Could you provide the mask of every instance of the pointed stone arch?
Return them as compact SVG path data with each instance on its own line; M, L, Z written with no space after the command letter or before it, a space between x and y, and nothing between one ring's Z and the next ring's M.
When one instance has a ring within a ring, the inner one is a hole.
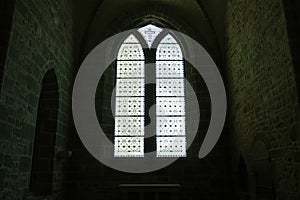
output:
M57 121L59 102L58 83L57 78L53 69L50 69L45 75L42 82L41 90L39 100L37 117L36 124L36 130L34 142L34 147L33 152L31 173L30 186L30 190L33 194L40 195L46 195L52 193L52 184L54 160L55 148L56 131L57 127Z

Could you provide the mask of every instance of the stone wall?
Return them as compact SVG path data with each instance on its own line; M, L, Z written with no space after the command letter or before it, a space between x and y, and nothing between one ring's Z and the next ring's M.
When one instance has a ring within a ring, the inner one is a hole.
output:
M188 151L189 157L180 159L171 165L159 171L142 174L130 174L116 171L101 164L88 153L72 127L71 100L72 83L74 72L74 61L73 22L73 3L69 0L23 0L11 1L5 0L0 3L1 24L0 65L0 200L35 199L118 199L121 194L119 183L181 183L180 199L238 199L242 198L292 200L299 199L300 183L300 148L299 97L299 89L298 48L299 18L294 18L296 1L266 0L229 0L226 23L226 64L227 78L230 115L219 142L213 150L206 158L199 160L197 154L208 125L210 116L210 100L205 85L200 77L190 65L186 64L186 77L197 92L201 113L201 122L198 136ZM54 162L52 188L52 194L44 196L34 195L29 190L39 102L44 75L53 68L57 78L59 99L57 124L48 127L56 126ZM98 114L99 121L108 132L113 133L114 126L110 108L110 98L111 90L114 86L115 71L113 66L107 70L100 83L97 101L100 105ZM137 22L142 16L130 14L131 18L120 13L118 21L98 34L95 26L91 34L95 38L86 38L89 50L103 39ZM192 32L193 28L177 18L169 17L163 7L155 11L156 19L163 19L161 24L168 23ZM58 157L68 150L72 146L73 155L70 166L66 157ZM210 41L203 41L204 48L214 50L219 48ZM76 59L81 60L88 52L81 48L82 54ZM216 55L212 55L218 64L222 64ZM232 196L231 188L235 188L235 196ZM229 161L232 156L232 174ZM235 185L231 186L231 176ZM199 35L193 32L194 39ZM232 149L229 145L229 138L232 143Z
M283 8L284 6L286 20L289 39L289 46L290 44L292 58L296 80L298 95L300 94L300 85L299 87L300 81L300 67L299 69L300 61L299 57L300 51L300 41L299 37L300 33L300 16L299 12L300 8L300 3L299 1L291 0L284 0L283 3Z
M248 192L251 198L261 198L285 200L292 199L299 199L299 177L299 153L300 144L299 125L299 109L294 72L288 38L285 14L281 0L231 0L228 5L227 18L227 65L231 104L231 122L233 126L232 142L233 146L233 173L238 174L237 164L240 156L246 161L249 179L249 185ZM271 174L261 182L258 176L263 169ZM263 158L259 158L259 152L263 152L265 147L267 152L263 154ZM239 190L238 181L234 187ZM263 193L260 191L263 187L267 192ZM269 197L264 197L265 193L269 193Z
M11 30L12 25L12 21L14 12L15 4L16 1L14 0L2 0L0 4L0 39L1 37L0 46L0 90L1 92L2 81L3 79L4 67L6 60L7 53Z
M25 199L31 199L32 195L29 190L30 179L36 123L38 106L41 89L42 79L48 70L54 69L56 75L58 80L59 104L58 117L56 130L55 153L55 158L53 174L53 189L52 194L47 197L48 199L63 198L63 190L65 190L68 166L66 160L62 159L57 159L57 152L66 150L71 117L70 111L71 99L70 100L73 61L72 12L72 6L70 1L50 0L52 1L26 0L17 0L15 8L9 46L6 63L4 70L3 83L0 102L0 175L0 199L6 200ZM45 197L34 197L34 199L45 199Z

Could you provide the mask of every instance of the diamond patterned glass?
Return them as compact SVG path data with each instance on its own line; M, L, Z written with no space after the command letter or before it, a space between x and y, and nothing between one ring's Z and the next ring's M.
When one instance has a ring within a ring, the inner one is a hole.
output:
M144 97L117 97L116 100L116 115L119 116L137 116L144 115Z
M185 110L185 106L184 73L183 58L181 49L175 38L168 34L162 40L157 49L156 56L156 129L156 133L157 157L186 157Z
M117 78L144 78L144 61L117 61Z
M184 78L184 74L183 61L156 61L156 78Z
M144 155L144 137L115 137L115 149L114 156L117 157L143 157Z
M118 56L117 60L143 60L144 58L144 56L142 48L140 44L125 43L121 45Z
M168 96L173 97L180 96L184 96L184 79L157 79L156 84L156 85L157 96Z
M186 157L186 138L184 137L158 137L156 138L157 148L157 157Z
M185 115L185 101L184 97L156 97L156 115L172 115L170 116L177 115Z
M116 86L115 113L115 140L114 153L115 157L144 157L144 108L145 88L144 84L145 78L145 71L144 66L145 62L143 50L141 45L135 36L131 33L124 41L119 50L117 59Z
M144 118L142 117L116 117L115 120L115 135L118 136L143 136L144 130Z
M147 98L145 92L145 56L141 45L136 36L131 33L124 41L119 50L117 58L115 113L115 149L114 153L115 157L144 157L144 152L145 97ZM155 72L156 78L156 146L157 157L186 157L185 99L184 70L183 54L179 44L172 35L167 34L161 41L156 50L156 68ZM144 38L150 49L155 39L163 30L151 24L137 30Z
M144 79L117 79L116 95L117 93L118 95L119 96L144 96Z
M158 136L184 136L185 134L185 117L157 117L157 121L156 134Z
M180 46L177 44L159 44L159 45L157 49L157 54L156 59L159 60L182 60L182 54Z

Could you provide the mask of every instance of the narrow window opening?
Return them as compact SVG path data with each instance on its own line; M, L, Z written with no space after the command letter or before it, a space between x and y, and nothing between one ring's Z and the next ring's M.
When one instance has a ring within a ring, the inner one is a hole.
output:
M30 185L30 190L33 194L40 195L46 195L52 193L52 183L53 173L54 155L55 149L56 129L57 125L58 103L59 102L58 95L58 87L57 80L55 75L54 70L50 70L45 76L42 83L42 88L39 101L38 110L36 129L36 133L35 137L33 155L31 176Z
M145 152L155 150L155 144L146 149L145 144L151 144L151 137L145 139L145 133L144 126L150 123L148 112L151 106L155 103L155 119L150 119L155 121L155 127L156 143L153 136L156 147L157 157L186 157L185 107L184 59L182 51L180 46L176 40L171 34L167 34L159 43L157 47L153 47L154 42L157 37L163 30L151 24L139 29L138 31L149 46L143 50L140 42L134 34L129 35L124 41L120 47L117 58L116 87L115 127L114 154L115 157L143 157ZM153 83L145 85L151 77L154 78ZM156 64L145 66L146 62Z

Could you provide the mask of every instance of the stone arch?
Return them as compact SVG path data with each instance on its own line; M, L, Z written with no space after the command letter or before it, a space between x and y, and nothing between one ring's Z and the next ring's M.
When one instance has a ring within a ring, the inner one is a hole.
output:
M0 93L1 91L4 75L4 69L6 64L6 60L9 44L11 32L12 28L13 18L15 7L16 0L10 0L12 1L7 1L1 2L0 11L1 15L1 19L0 32L1 35L0 54Z
M105 34L106 34L104 38L97 37L96 38L92 37L89 41L85 41L85 45L84 43L81 50L83 57L79 60L82 60L89 51L95 47L95 44L99 44L102 40L120 32L135 28L144 26L148 24L152 24L162 28L165 28L178 31L187 35L188 35L198 41L209 53L217 64L218 66L222 63L219 48L218 42L215 40L207 40L203 33L208 31L208 30L201 32L196 32L194 28L184 20L175 15L171 8L162 8L156 5L148 5L137 9L134 15L126 12L118 15L119 17L112 20L109 27L110 31L106 31ZM89 33L97 31L93 29L97 20L97 16L96 15L89 25ZM210 31L212 27L208 26ZM86 36L89 36L88 32Z
M35 136L32 163L30 185L30 190L33 194L40 195L46 195L52 193L52 188L53 168L54 164L55 144L57 123L58 109L59 104L58 83L57 78L55 74L54 69L50 69L45 75L42 82L41 90L39 100L37 117L36 124L36 131Z

